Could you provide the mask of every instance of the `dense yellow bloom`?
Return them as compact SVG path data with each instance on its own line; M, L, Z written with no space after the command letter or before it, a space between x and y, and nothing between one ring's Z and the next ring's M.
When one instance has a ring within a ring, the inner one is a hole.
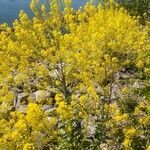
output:
M132 128L130 129L124 129L124 133L126 137L131 138L133 138L137 133L136 129Z
M58 103L58 108L57 106L56 111L60 118L66 120L72 119L72 107L71 106L66 104L66 102L62 101Z
M149 150L150 148L150 146L147 146L149 147L145 150Z
M131 140L130 139L126 139L123 143L123 144L125 148L125 150L131 150L132 149L131 146Z
M140 61L136 64L138 68L143 68L144 66L144 62L142 61Z
M61 94L56 94L55 98L56 102L56 104L60 104L58 103L64 100L63 98L63 95Z
M23 150L34 150L35 149L33 144L32 143L28 143L24 145Z
M39 106L37 104L33 103L29 103L28 106L26 118L28 124L29 122L29 126L30 125L34 128L36 128L37 124L39 124L39 123L43 117L43 113Z
M17 127L17 130L22 131L27 130L27 128L25 120L18 120L17 124L16 122L15 125L14 125L16 129Z
M105 140L106 144L112 143L118 147L127 149L125 150L145 148L146 150L150 138L149 131L150 121L149 94L147 85L138 91L132 86L134 81L138 79L144 80L143 83L148 81L150 72L149 65L150 65L149 56L150 45L149 32L149 25L141 26L137 19L132 17L122 8L118 8L113 0L110 0L104 7L100 4L94 5L95 1L93 0L88 3L82 8L75 10L71 7L72 0L49 0L43 3L38 0L32 0L30 6L34 14L33 19L30 19L26 13L21 11L18 20L15 20L11 28L4 24L0 26L0 149L4 150L15 149L21 150L44 149L99 149ZM117 98L111 98L117 93L119 93ZM21 109L24 105L25 111Z
M116 114L114 117L114 118L117 124L118 123L124 122L128 120L128 115L126 114L120 115L122 114Z

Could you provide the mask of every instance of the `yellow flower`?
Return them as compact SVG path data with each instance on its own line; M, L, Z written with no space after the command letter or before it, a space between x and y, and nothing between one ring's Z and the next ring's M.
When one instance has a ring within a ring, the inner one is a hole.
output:
M137 136L137 132L135 128L132 128L128 129L124 129L124 133L126 137L131 138L133 138L136 134Z
M114 57L112 59L113 64L114 63L118 63L118 58Z
M149 145L146 150L150 150L150 145Z
M56 79L55 84L57 86L61 85L61 83L58 79L57 81Z
M59 104L62 100L63 102L63 95L61 94L56 94L55 96L56 104Z
M46 12L46 8L44 4L42 4L41 9L43 12Z
M61 119L66 120L68 120L72 118L72 109L71 105L67 105L66 103L67 102L61 101L56 109L57 114L59 115Z
M138 61L136 65L138 68L143 68L144 66L144 62L142 61Z
M28 106L27 111L27 115L25 117L27 121L28 125L29 124L34 128L36 128L38 123L41 122L44 116L43 112L40 107L41 106L39 106L35 103L29 103Z
M149 50L150 46L149 37L149 24L141 25L136 18L131 17L128 13L125 12L124 8L116 9L114 0L110 0L107 8L100 5L94 5L92 0L83 7L76 10L71 7L71 0L46 0L44 3L39 0L31 0L30 6L34 16L31 20L26 13L21 11L18 19L13 23L13 27L9 27L6 24L0 25L0 138L0 149L41 149L40 144L48 146L48 149L57 149L57 146L63 148L61 144L65 142L65 149L70 149L72 143L68 143L67 139L74 139L73 134L71 132L77 121L85 123L81 129L86 137L86 127L90 120L90 116L93 115L95 126L102 119L110 131L106 130L106 134L112 139L112 143L121 138L117 131L123 131L124 135L123 143L119 141L118 145L124 145L126 150L133 149L132 142L134 142L134 138L139 132L146 133L149 125L149 120L146 99L145 92L142 92L144 98L137 101L138 104L133 112L128 110L129 106L125 101L132 101L137 97L137 92L133 92L128 88L122 88L122 97L117 102L109 103L110 94L111 78L124 67L130 68L135 65L140 69L133 74L134 78L143 76L146 83L149 73ZM41 91L50 91L50 98L42 99L44 92L42 92L42 97L36 97L38 102L36 102L46 106L36 105L34 98L34 92ZM29 97L25 97L20 100L20 106L15 111L12 103L18 100L18 93L28 93ZM22 104L28 106L25 113L20 112ZM62 139L61 131L63 131L63 135L67 135L67 138ZM123 83L130 84L130 81L124 79ZM138 120L139 124L135 124L134 120ZM145 142L149 140L145 135ZM83 148L80 144L76 146ZM54 109L49 108L53 105ZM132 100L133 93L135 95ZM61 128L58 127L62 124ZM129 117L130 115L134 118Z
M23 150L35 150L35 148L33 143L26 143L23 148Z
M17 120L19 121L15 124L15 128L20 131L22 131L27 130L27 126L26 125L25 120Z
M125 139L123 143L123 144L125 148L125 150L131 150L132 149L131 146L131 142L133 142L129 139Z
M85 97L84 95L80 97L79 100L80 104L83 105L85 104L87 100L86 95Z
M115 122L118 124L123 123L121 122L126 122L128 119L128 115L127 114L123 114L123 115L119 113L120 114L116 114L114 117Z

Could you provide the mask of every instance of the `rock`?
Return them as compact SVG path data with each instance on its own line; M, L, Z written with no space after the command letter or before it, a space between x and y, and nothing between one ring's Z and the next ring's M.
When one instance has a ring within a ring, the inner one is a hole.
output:
M124 72L118 72L118 74L117 72L115 76L116 80L124 79L128 79L134 76L133 75L133 74L127 72L123 73Z
M32 92L28 98L28 102L32 103L36 103L36 95L34 91L33 94Z
M111 100L115 100L120 98L121 96L121 85L116 83L112 85L111 96Z
M96 133L96 129L94 125L89 125L88 128L88 133L89 137L94 137L95 133Z
M13 87L12 90L14 93L21 93L23 91L18 88L14 87Z
M23 100L24 99L28 97L29 96L28 93L18 93L15 99L14 100L14 106L15 108L19 107L21 103Z
M101 150L108 150L109 147L108 144L104 143L103 142L100 146Z
M138 80L134 82L132 87L136 88L137 89L141 89L146 87L141 83L143 82L141 82Z
M20 105L17 110L18 111L24 113L28 112L27 111L27 109L28 105Z
M103 91L103 89L98 85L96 85L96 92L100 95L102 95Z
M100 144L100 149L103 150L119 150L124 148L118 144L118 146L116 143L112 143L111 141L111 143L107 142L108 143L104 143Z
M58 77L59 72L55 69L55 70L49 72L49 74L52 78L57 79Z
M42 109L43 111L48 113L53 111L57 108L53 107L53 108L49 105L46 104L42 106Z
M128 79L132 77L132 75L128 73L122 73L121 76L121 78L126 79Z
M51 108L44 110L46 113L54 112L53 111L57 108Z
M45 104L45 105L42 106L42 110L45 111L49 110L51 107L50 106Z
M90 137L91 138L92 136L93 138L96 132L95 118L95 117L91 115L89 118L88 126L87 127L88 133L88 137Z
M40 103L44 101L48 98L50 97L50 92L43 90L39 90L33 93L33 98L35 95L36 102L39 103Z
M134 69L132 70L128 70L125 68L123 68L115 74L115 78L117 81L121 79L128 79L132 78L135 74L135 70Z
M21 99L25 98L29 96L28 93L19 93L17 97L18 97L18 100L23 100Z

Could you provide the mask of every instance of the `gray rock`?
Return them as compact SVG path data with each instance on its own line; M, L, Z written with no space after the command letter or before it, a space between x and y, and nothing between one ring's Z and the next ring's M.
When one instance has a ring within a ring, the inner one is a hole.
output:
M96 92L101 95L102 95L103 91L103 90L98 84L96 87Z
M96 118L95 117L91 115L89 118L88 126L87 127L88 133L88 137L94 137L94 136L96 132L96 127L95 123L96 119L95 121Z
M59 73L56 69L54 70L49 72L49 76L50 76L55 79L58 78Z
M14 93L20 93L21 91L19 88L13 87L12 90Z
M40 103L44 101L49 97L50 97L50 92L43 90L39 90L33 93L33 98L35 95L36 102Z
M50 113L54 111L56 108L52 108L45 110L46 113Z
M101 150L108 150L109 146L107 145L109 144L104 143L100 144L100 146Z
M112 85L111 96L111 100L115 100L120 98L121 96L121 86L118 82L118 84L116 83Z
M50 106L45 104L45 105L42 106L42 110L45 111L50 109L51 107Z
M134 72L130 71L131 72L127 72L127 71L123 69L124 70L118 71L115 75L116 82L117 81L121 79L129 79L133 77L134 76ZM122 71L122 72L121 73L121 71Z
M145 87L142 82L141 82L138 80L134 82L132 87L138 89L140 89L145 88Z
M128 73L122 73L121 76L123 79L128 79L132 77L132 75Z
M27 111L27 109L28 105L20 105L17 109L17 111L24 113L28 112Z
M29 96L29 94L27 93L19 93L18 96L18 100L22 100L24 98Z
M29 100L30 98L29 102L36 103L36 93L34 92L35 93L31 93L29 97L30 97Z
M14 107L16 108L20 106L21 105L21 101L25 98L27 98L29 96L28 93L18 93L16 96L15 100L14 98Z

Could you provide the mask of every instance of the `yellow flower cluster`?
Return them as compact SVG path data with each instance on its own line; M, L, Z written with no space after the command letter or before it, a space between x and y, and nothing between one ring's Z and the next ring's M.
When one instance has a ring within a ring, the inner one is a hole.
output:
M35 149L33 144L32 143L28 143L24 145L23 150L34 150Z
M149 91L149 86L142 88L138 91L132 87L132 81L138 78L148 82L150 71L149 67L150 63L149 58L150 42L149 25L142 26L136 18L130 16L124 9L116 7L115 2L111 0L108 5L99 3L96 6L93 0L76 10L71 7L72 0L48 0L43 3L39 0L32 0L30 6L34 14L33 19L30 19L26 13L22 11L20 12L19 19L15 20L12 27L5 24L0 25L0 125L0 149L15 149L19 150L42 149L100 149L100 145L106 142L109 146L109 141L113 143L120 149L124 148L128 150L133 149L149 149L150 129L149 131L150 124ZM120 86L119 92L121 96L116 100L112 100L112 94L119 90L113 88L117 81ZM19 108L14 105L27 105L27 112L20 112ZM47 91L44 93L49 93L47 97L43 94L37 96L38 91ZM130 79L121 76L116 79L117 74L127 74Z
M58 94L57 94L55 98L56 102L56 104L59 106L56 108L56 112L62 120L68 120L72 119L73 115L72 117L72 109L71 105L68 105L67 102L66 103L62 97L62 95Z

